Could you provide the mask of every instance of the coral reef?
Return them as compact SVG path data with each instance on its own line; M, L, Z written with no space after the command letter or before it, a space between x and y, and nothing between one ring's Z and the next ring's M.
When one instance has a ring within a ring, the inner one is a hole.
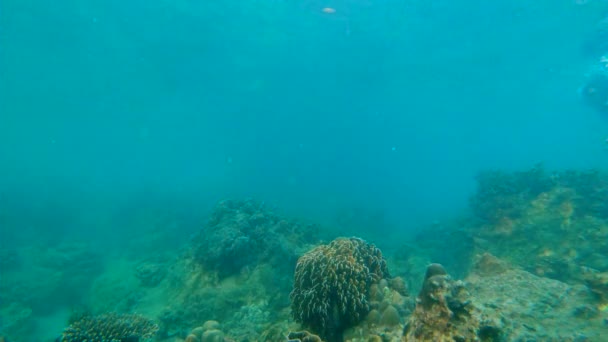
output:
M218 203L207 224L193 241L192 252L193 258L209 269L217 272L221 278L238 273L246 266L262 263L271 263L277 267L289 269L288 265L295 262L303 250L317 241L318 226L310 225L288 220L274 213L262 203L251 200L240 201L226 200Z
M370 306L368 294L372 285L389 276L387 265L379 249L372 245L358 238L339 238L326 245L321 245L306 253L298 260L295 273L294 287L290 297L292 301L291 307L295 320L308 327L328 341L341 341L343 330L360 322L370 312Z
M403 290L403 280L397 277L390 280L384 279L370 287L369 298L371 310L362 322L345 330L343 335L344 341L355 342L384 341L400 341L403 331L403 321L410 316L415 307L414 298L402 295Z
M158 326L148 319L140 315L132 314L119 314L111 313L97 316L86 316L74 322L64 330L59 342L136 342L142 339L149 339L153 337L158 329Z
M520 216L525 207L529 201L540 194L549 190L555 185L555 178L546 175L542 165L537 165L528 171L510 173L499 171L488 171L482 172L476 177L477 183L477 190L475 194L471 199L471 206L475 215L479 218L494 223L498 222L506 217L513 219Z
M451 279L441 264L430 264L427 269L422 289L418 296L416 308L405 327L403 341L475 341L479 340L477 333L479 326L478 316L475 307L471 305L470 296L462 281L455 281Z
M390 327L397 326L401 323L401 320L400 315L397 309L392 305L388 305L382 312L378 322L381 325Z
M435 222L411 238L387 260L377 247L357 238L341 238L313 248L319 237L316 227L283 218L258 201L220 201L208 222L185 251L176 249L161 256L151 248L142 255L110 256L103 263L87 244L64 243L51 248L18 249L0 255L0 265L7 268L0 283L0 335L16 342L36 329L36 319L49 314L50 308L85 305L87 314L73 319L60 341L133 341L150 338L164 342L274 341L327 342L414 341L601 341L608 322L608 177L596 171L546 173L540 166L528 171L516 173L492 172L481 175L479 190L471 202L474 216L452 222ZM110 314L90 316L89 312L139 312L160 322L158 326L141 316ZM388 263L392 273L402 277L389 277Z
M225 335L221 329L219 322L215 321L206 321L202 326L194 328L188 335L185 340L185 342L225 342Z
M608 271L608 175L593 170L584 172L567 171L548 174L538 167L530 171L510 174L494 172L492 177L482 177L478 191L472 202L474 211L480 221L471 225L470 231L474 238L476 251L486 251L522 267L529 272L573 284L584 284L593 290L602 301L608 297L608 287L602 284L602 274Z
M427 269L414 313L402 312L403 305L394 303L389 306L384 304L371 311L363 322L345 331L343 340L353 342L386 341L478 341L482 342L509 341L601 341L608 321L608 312L603 305L598 305L593 293L583 285L569 285L559 281L533 275L487 253L475 257L471 272L465 282L452 280L441 265L433 264ZM405 317L407 322L404 329L396 320L395 311L392 307L397 308L401 319Z
M246 274L226 278L219 281L199 268L185 263L184 268L169 276L168 283L161 285L169 287L163 289L170 299L159 314L160 327L159 336L164 337L186 336L188 331L202 322L209 320L217 320L222 322L223 329L235 338L242 338L260 335L279 315L283 318L288 318L288 313L283 313L282 309L289 305L288 298L288 290L279 290L266 283L275 281L282 282L270 266L260 265ZM277 295L285 298L278 303L274 303L271 299Z
M321 338L319 336L309 333L311 332L305 331L302 331L298 332L293 332L289 333L287 337L289 341L290 342L322 342Z
M236 338L248 338L262 334L275 320L288 319L289 295L292 288L294 265L300 255L318 240L316 226L299 223L276 214L262 203L251 200L237 201L228 200L217 203L207 224L194 238L187 253L166 267L167 273L157 288L165 293L170 300L159 313L160 329L159 335L165 337L185 336L188 330L206 320L219 320L227 331Z
M498 223L506 219L516 219L522 216L533 201L544 194L556 190L561 190L562 196L569 197L572 205L572 215L580 217L591 216L608 219L608 174L596 170L582 171L569 170L548 173L540 163L529 170L518 172L488 171L480 173L477 177L477 191L471 199L471 206L476 217L491 223Z

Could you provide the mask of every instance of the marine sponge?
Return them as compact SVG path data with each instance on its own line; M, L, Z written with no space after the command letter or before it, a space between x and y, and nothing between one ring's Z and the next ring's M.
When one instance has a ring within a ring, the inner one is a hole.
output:
M97 316L86 316L74 322L64 330L63 334L59 341L66 342L136 342L142 339L150 339L157 333L158 326L148 319L140 315L134 314L122 314L110 313Z
M370 286L389 276L387 265L379 249L359 238L340 238L333 241L328 245L321 245L306 253L298 260L295 273L294 288L290 295L292 312L296 321L301 323L318 333L327 341L341 341L342 332L348 327L355 325L364 319L370 310L368 295Z

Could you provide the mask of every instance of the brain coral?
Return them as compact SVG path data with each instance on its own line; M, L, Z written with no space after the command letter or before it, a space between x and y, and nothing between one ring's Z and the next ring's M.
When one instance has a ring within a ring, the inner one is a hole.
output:
M292 310L295 320L303 324L319 334L327 341L340 341L344 329L361 321L370 310L367 296L370 286L389 276L387 265L379 249L359 238L340 238L333 241L328 245L321 245L306 253L298 260L295 273L294 288L290 296Z

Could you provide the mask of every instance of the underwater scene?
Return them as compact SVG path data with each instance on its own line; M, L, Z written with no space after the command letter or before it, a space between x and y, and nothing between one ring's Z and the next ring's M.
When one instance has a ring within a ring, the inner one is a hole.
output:
M86 0L0 0L0 342L480 342L535 341L608 342L608 0Z

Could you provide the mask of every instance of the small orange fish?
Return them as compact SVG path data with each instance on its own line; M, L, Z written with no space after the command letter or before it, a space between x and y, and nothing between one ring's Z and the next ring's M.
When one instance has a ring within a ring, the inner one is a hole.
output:
M328 7L326 7L322 9L322 12L328 14L332 14L336 13L336 10L334 8Z

